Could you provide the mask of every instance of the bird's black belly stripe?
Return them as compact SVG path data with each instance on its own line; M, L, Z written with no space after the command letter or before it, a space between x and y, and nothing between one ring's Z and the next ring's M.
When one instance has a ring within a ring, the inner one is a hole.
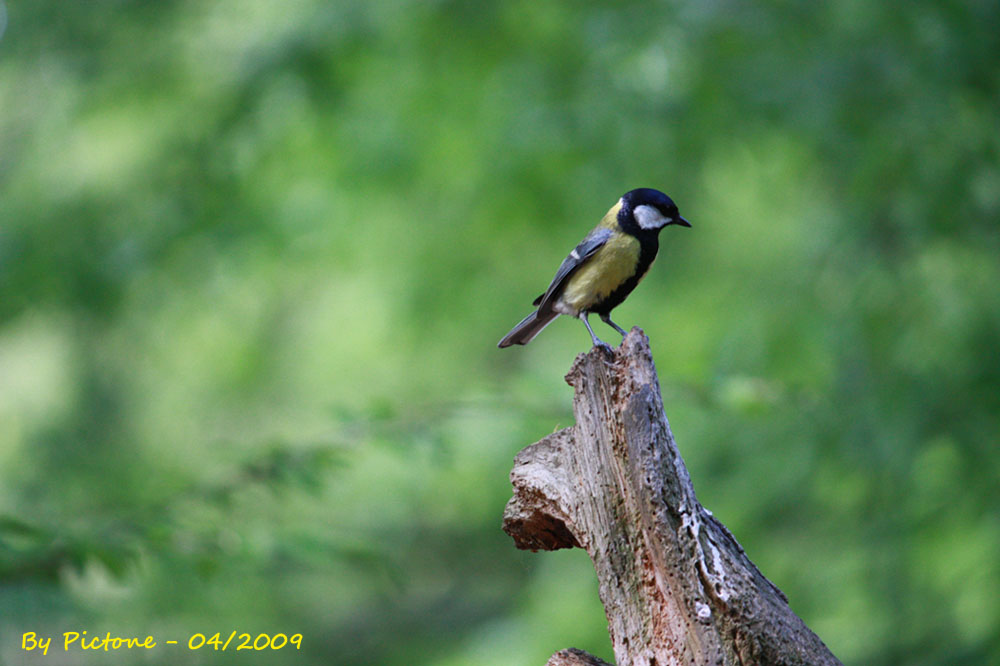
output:
M640 253L636 272L632 276L613 291L604 299L590 307L588 311L600 314L606 314L623 302L647 272L658 252L658 237L656 231L646 234L645 239L640 234Z

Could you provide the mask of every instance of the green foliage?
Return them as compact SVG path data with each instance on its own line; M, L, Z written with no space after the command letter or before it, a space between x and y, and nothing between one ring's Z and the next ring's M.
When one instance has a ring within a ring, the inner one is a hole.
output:
M230 631L303 633L300 663L538 664L569 644L612 657L591 568L583 553L520 554L498 528L514 452L573 419L562 375L589 340L579 323L558 321L528 347L499 351L493 345L522 315L564 255L624 190L649 185L671 193L694 228L664 231L660 262L614 318L650 334L672 425L702 501L720 517L813 629L849 664L976 664L1000 662L1000 483L1000 155L999 6L990 2L841 3L454 3L242 0L238 2L10 2L0 47L0 425L0 661L19 663L22 631L174 637ZM163 648L148 655L150 663L226 663L237 657ZM73 663L111 663L103 652Z

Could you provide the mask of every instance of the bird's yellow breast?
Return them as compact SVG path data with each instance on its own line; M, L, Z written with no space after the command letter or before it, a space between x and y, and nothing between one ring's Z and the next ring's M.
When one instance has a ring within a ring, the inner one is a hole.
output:
M635 237L622 233L616 233L567 281L560 300L576 311L585 310L604 299L613 291L632 276L639 261L640 243Z

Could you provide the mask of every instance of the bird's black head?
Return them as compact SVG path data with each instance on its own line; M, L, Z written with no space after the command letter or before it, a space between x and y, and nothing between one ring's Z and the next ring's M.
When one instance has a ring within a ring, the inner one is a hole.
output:
M656 189L646 188L639 188L627 192L622 198L622 206L618 214L619 223L623 229L637 233L641 231L658 231L669 224L676 224L688 227L692 226L679 213L676 205L670 197Z

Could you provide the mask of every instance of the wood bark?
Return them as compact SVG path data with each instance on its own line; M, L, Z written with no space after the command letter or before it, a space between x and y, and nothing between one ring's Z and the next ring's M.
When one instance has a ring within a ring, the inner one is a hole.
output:
M583 547L595 566L617 666L714 665L824 665L841 663L790 608L783 593L762 575L724 525L699 503L664 413L660 389L647 337L635 327L615 351L596 348L578 357L566 378L574 390L575 426L558 431L519 452L511 476L515 493L505 509L503 526L518 548L536 550ZM580 650L569 650L554 654L549 664L603 663Z

